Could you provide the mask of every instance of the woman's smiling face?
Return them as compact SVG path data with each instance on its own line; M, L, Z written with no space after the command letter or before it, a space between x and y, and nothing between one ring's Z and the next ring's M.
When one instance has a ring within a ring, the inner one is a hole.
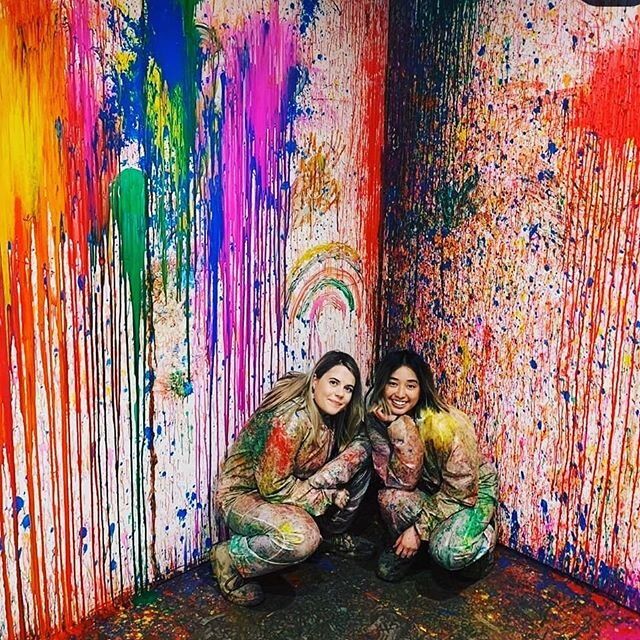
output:
M354 390L356 381L354 376L348 368L343 365L336 365L327 371L320 377L314 377L312 385L314 400L320 411L328 415L335 415L347 407L352 397Z
M404 365L393 371L389 379L384 388L383 397L386 403L393 414L397 416L405 415L409 413L414 409L418 402L420 397L420 387L417 375L410 367Z

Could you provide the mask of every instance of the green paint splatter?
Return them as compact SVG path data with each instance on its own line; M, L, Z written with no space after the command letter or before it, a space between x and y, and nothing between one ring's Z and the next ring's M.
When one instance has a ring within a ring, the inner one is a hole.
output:
M169 377L169 387L178 398L185 398L193 392L192 384L184 371L176 370L171 373Z
M330 287L338 289L343 295L348 304L349 310L353 312L355 309L355 301L351 292L345 283L335 278L324 278L313 286L309 292L305 303L298 314L298 317L302 317L308 309L312 300L314 300L318 291Z
M144 281L147 211L146 181L143 173L139 169L129 168L123 170L111 185L110 194L111 209L118 227L119 235L120 258L129 288L133 313L134 347L135 362L138 362L140 351L140 328L143 310Z
M122 171L112 184L110 190L110 198L111 210L118 228L119 236L120 259L125 280L128 284L132 310L133 340L134 349L133 360L133 367L135 382L135 400L131 409L135 427L133 431L134 441L132 448L132 470L131 491L136 497L136 521L133 529L137 531L137 540L134 546L135 582L136 589L140 588L147 573L146 546L143 542L146 536L146 504L143 498L143 484L144 478L142 460L143 455L140 408L143 391L140 372L141 354L141 328L145 306L145 264L147 213L147 193L145 176L139 169L127 168Z
M479 182L479 172L477 168L459 185L452 181L444 181L436 192L435 197L437 208L437 212L441 219L439 223L448 229L454 229L468 219L472 218L475 215L477 208L472 198L473 193Z

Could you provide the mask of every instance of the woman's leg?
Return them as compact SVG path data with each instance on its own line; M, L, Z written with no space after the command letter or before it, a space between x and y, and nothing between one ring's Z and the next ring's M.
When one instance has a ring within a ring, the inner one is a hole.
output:
M355 558L370 558L376 554L376 545L365 537L352 534L348 531L357 516L357 512L365 496L371 477L371 465L367 462L358 469L344 487L349 492L349 499L344 509L338 509L334 506L330 507L325 514L316 518L324 539L322 548L330 552L335 552Z
M312 517L299 507L268 503L255 492L239 496L223 506L225 519L233 535L230 540L216 544L211 555L212 567L221 592L229 601L242 606L255 606L263 600L263 590L257 582L246 582L245 578L259 576L302 561L315 551L321 540L318 528Z
M371 458L371 448L368 438L364 436L357 436L353 442L334 458L321 467L314 475L309 478L309 482L314 488L323 489L345 488L349 494L349 499L344 509L338 509L334 506L328 508L325 514L316 518L325 541L324 547L328 550L359 558L371 557L375 552L375 545L363 537L351 535L348 531L357 516L357 512L366 494L370 482L372 469Z
M344 509L330 508L327 513L317 518L323 534L328 535L342 534L351 526L368 488L371 476L371 465L367 462L358 467L343 487L349 492L349 499L347 504Z
M420 520L421 528L427 530L431 530L445 517L435 496L430 496L417 489L410 491L389 488L378 491L378 498L381 514L392 535L397 536Z
M430 554L438 564L449 570L461 570L491 554L496 544L496 533L494 525L495 508L497 503L497 475L492 465L485 463L480 470L478 501L474 507L466 507L445 519L434 528L430 537Z
M395 542L400 534L415 524L419 519L422 526L430 528L436 525L440 515L437 502L434 498L417 489L412 491L408 491L397 489L381 489L378 494L378 498L381 514ZM383 580L393 582L399 581L407 574L413 563L415 556L408 558L403 558L397 555L392 546L383 551L379 558L376 573Z
M226 520L233 534L228 544L229 554L238 572L244 577L253 577L269 573L303 561L315 551L320 544L321 538L318 527L311 516L301 508L291 505L275 504L267 502L256 493L238 496L227 511Z

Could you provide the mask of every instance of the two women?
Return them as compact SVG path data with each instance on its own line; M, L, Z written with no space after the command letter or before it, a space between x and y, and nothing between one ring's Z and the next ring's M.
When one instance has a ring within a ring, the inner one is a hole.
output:
M232 535L229 541L216 544L212 553L212 568L224 597L245 607L257 604L264 598L259 584L249 579L301 562L317 549L323 537L328 548L361 557L371 556L376 549L371 542L346 533L365 494L370 478L371 459L383 486L378 495L381 514L393 537L393 545L381 554L376 572L382 579L394 581L404 577L421 545L426 543L433 559L448 570L479 569L491 561L496 539L493 521L497 495L497 480L494 466L481 460L473 427L465 414L444 402L435 389L433 374L422 358L413 351L391 351L377 366L368 399L365 434L361 427L364 416L360 375L356 362L346 353L331 351L320 359L310 374L289 374L278 381L239 435L223 466L217 495L219 506Z
M370 477L370 443L360 430L364 416L360 372L352 357L339 351L331 351L320 359L310 374L291 373L280 379L266 396L231 448L222 469L217 495L219 507L232 535L229 541L216 544L212 553L213 570L223 595L232 602L246 606L257 605L263 598L261 587L250 579L303 561L317 549L323 537L330 548L360 557L372 555L375 549L371 543L346 533L367 488Z
M480 457L473 425L464 413L446 403L436 391L432 372L424 360L413 351L404 350L387 353L376 369L374 383L368 395L369 412L366 421L367 433L372 445L374 466L383 486L378 495L381 514L393 538L392 546L383 552L378 562L377 573L380 578L390 581L399 580L406 574L422 544L428 544L429 554L443 568L476 577L491 565L496 541L494 514L497 501L497 476L494 466Z

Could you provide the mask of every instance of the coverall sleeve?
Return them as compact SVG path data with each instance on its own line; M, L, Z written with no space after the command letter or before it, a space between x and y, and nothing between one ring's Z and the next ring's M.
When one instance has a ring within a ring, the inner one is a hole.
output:
M321 515L332 503L334 491L314 488L308 480L297 478L294 474L296 456L309 430L308 422L295 415L288 419L275 417L271 428L268 433L263 451L256 463L255 476L259 492L269 502L295 505L300 507L312 515Z
M442 489L450 496L466 506L474 506L478 497L478 491L479 463L476 444L465 442L461 437L456 437L453 441L451 450L444 464L442 471Z
M372 447L372 455L374 468L381 479L385 487L401 489L411 491L416 487L420 478L424 453L424 448L419 431L414 421L405 415L391 423L388 427L374 416L369 415L367 419L367 431Z
M467 416L459 410L452 408L450 410L436 413L432 412L421 422L422 437L426 451L424 461L426 476L436 488L433 499L437 501L442 500L449 505L453 502L469 507L475 506L478 494L479 460L477 442L473 427ZM415 525L422 540L428 540L433 526L433 516L428 509L421 513Z
M308 479L312 487L325 489L338 488L348 483L356 473L365 465L370 464L371 450L371 445L362 428L349 445Z

